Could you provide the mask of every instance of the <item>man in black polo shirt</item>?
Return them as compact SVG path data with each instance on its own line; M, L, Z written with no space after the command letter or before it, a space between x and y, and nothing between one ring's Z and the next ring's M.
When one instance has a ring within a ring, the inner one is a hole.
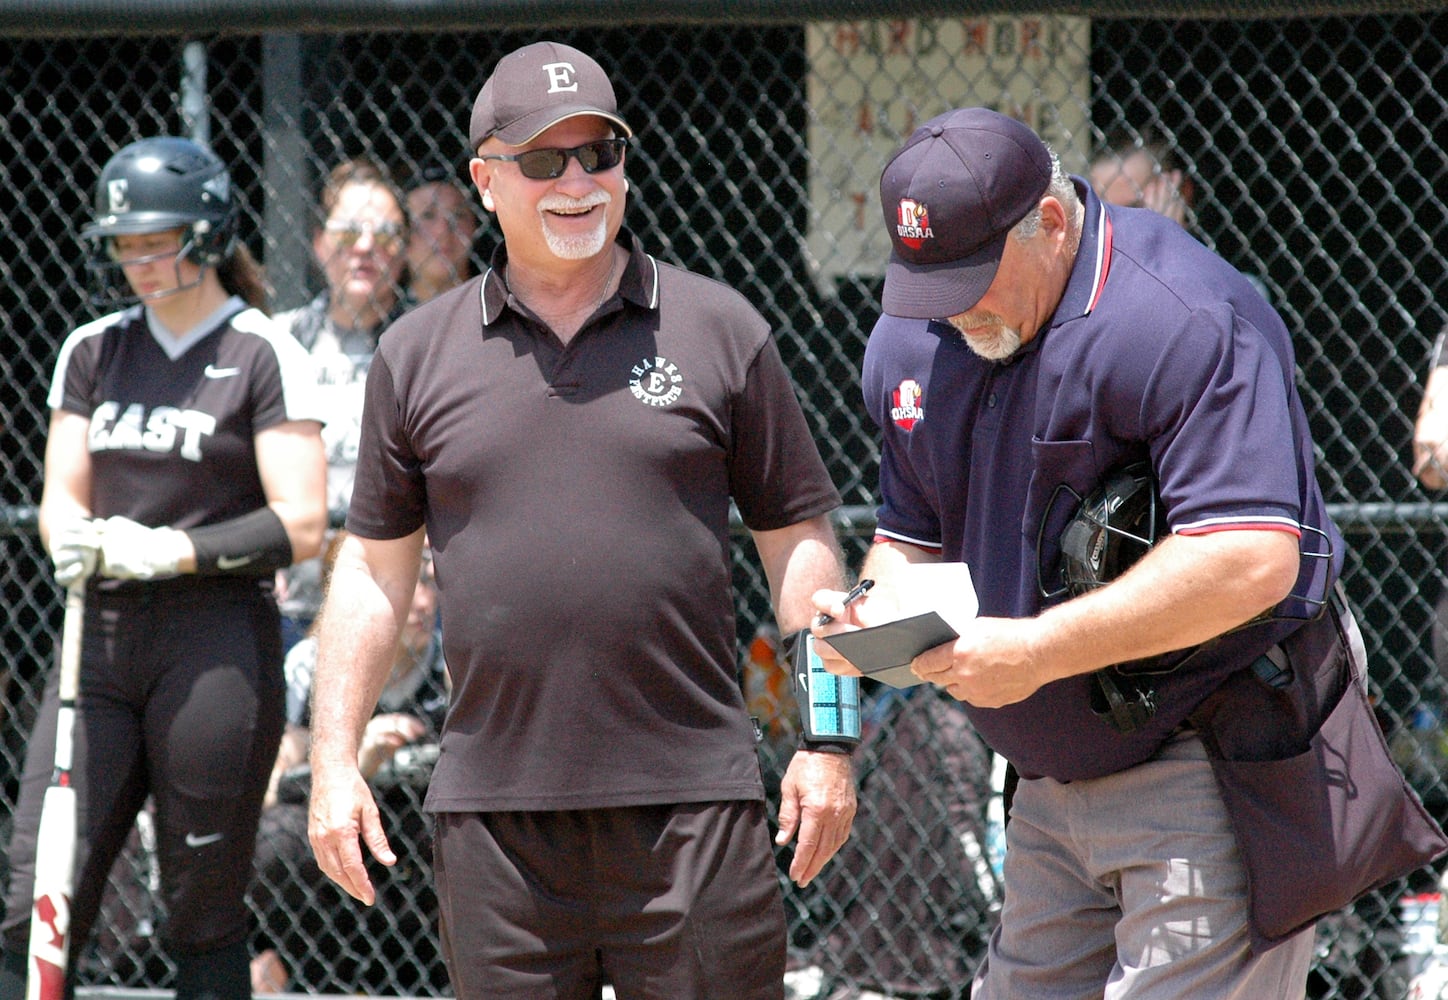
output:
M781 998L786 932L751 727L737 679L728 525L731 496L756 541L783 631L806 627L815 589L839 585L843 564L827 515L840 501L817 453L765 320L733 289L653 259L623 228L627 128L603 70L579 50L543 41L501 59L476 101L471 121L472 179L505 236L486 273L406 314L383 337L369 374L358 470L347 523L351 536L337 561L323 615L313 715L311 838L323 871L365 903L374 898L358 839L384 864L394 860L356 766L356 743L385 679L425 530L434 552L445 648L455 688L426 805L437 817L435 860L444 948L457 997L593 997L606 977L622 998ZM847 837L856 804L848 756L823 748L796 753L783 783L778 842L799 836L790 876L807 884Z

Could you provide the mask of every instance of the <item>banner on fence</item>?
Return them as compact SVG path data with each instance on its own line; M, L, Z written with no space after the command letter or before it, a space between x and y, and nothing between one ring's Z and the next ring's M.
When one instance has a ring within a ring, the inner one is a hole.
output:
M833 295L840 277L880 277L889 253L889 241L879 214L877 183L886 160L917 125L955 106L986 105L1028 123L1060 153L1068 171L1083 168L1091 146L1088 112L1090 97L1090 22L1087 18L1032 16L813 23L808 26L807 47L811 63L808 81L811 214L807 256L822 294Z

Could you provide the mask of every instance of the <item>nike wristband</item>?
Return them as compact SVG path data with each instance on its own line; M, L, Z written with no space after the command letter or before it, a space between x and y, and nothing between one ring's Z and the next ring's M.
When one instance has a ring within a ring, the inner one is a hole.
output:
M185 530L195 548L197 575L228 575L265 576L291 564L293 552L286 530L277 514L269 507L264 507L229 521Z
M801 719L799 747L809 751L849 754L860 741L861 734L859 678L838 676L826 671L816 651L814 636L806 629L790 636L787 642L795 695Z

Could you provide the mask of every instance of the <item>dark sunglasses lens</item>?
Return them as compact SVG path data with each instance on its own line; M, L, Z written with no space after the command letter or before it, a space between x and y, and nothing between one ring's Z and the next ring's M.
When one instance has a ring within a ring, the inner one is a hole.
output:
M621 160L622 144L620 140L614 139L591 143L571 149L552 148L533 150L519 155L517 160L521 173L529 179L541 180L558 178L565 172L569 156L576 156L585 172L590 174L616 167Z
M521 154L517 160L521 173L526 177L532 179L553 179L562 175L566 167L567 159L567 152L559 149L538 149Z
M577 148L576 154L585 172L593 173L614 168L620 161L621 144L616 140L606 140L587 144Z

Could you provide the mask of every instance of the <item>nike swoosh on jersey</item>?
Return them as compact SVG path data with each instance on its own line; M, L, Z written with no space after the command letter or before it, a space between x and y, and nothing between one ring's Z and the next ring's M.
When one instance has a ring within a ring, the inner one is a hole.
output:
M185 842L188 847L197 848L221 841L225 835L221 832L216 832L204 835L199 835L188 831L185 838Z
M205 377L212 379L221 379L231 377L240 374L241 370L239 367L235 367L219 368L212 364L208 364L204 370Z
M254 553L237 557L221 556L218 557L216 563L217 569L225 571L241 568L251 563L255 557Z

